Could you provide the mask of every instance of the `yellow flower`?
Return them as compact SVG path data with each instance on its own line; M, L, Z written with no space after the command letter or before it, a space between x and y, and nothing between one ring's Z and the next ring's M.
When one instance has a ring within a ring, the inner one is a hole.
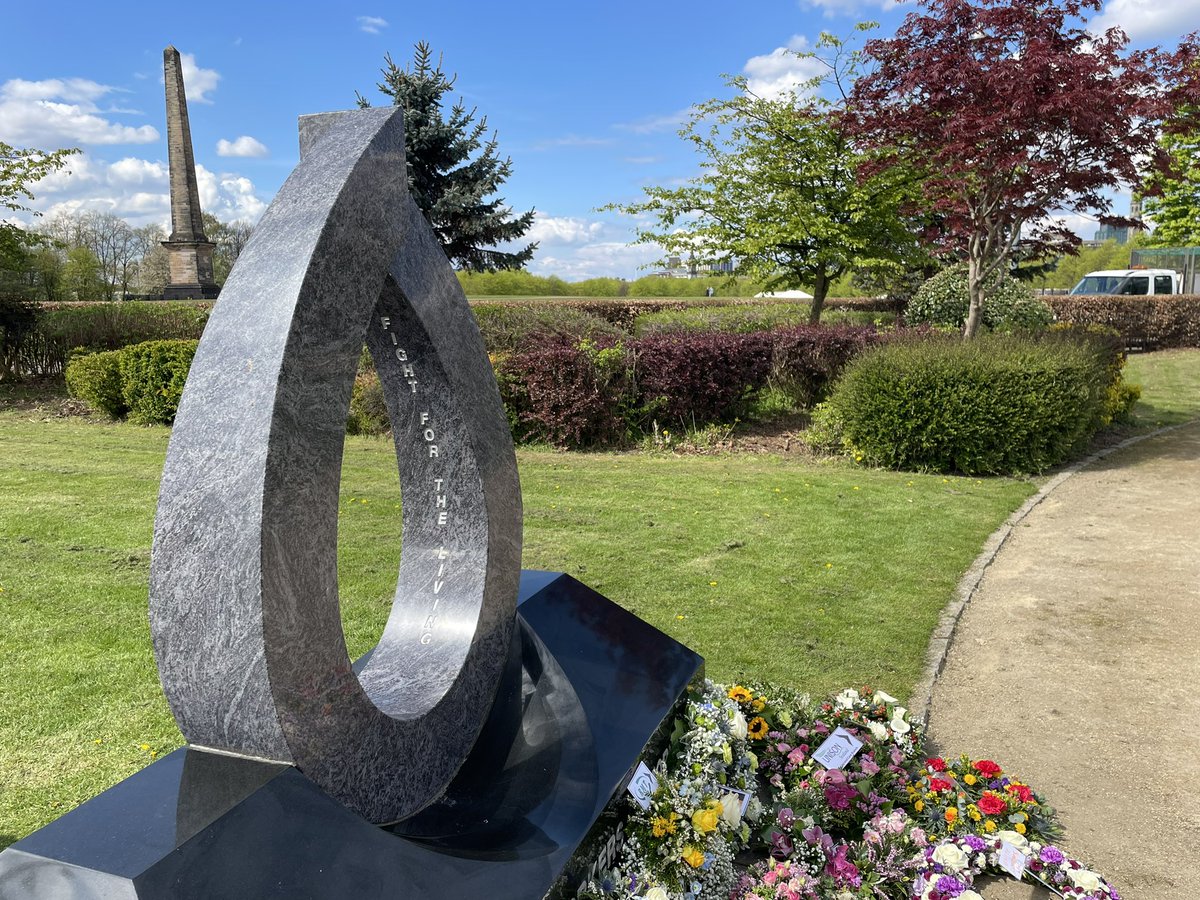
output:
M995 831L997 827L995 822L991 820L987 820L984 824L984 829L987 833L991 833Z
M1014 825L1014 830L1018 832L1016 833L1023 834L1027 831L1026 826L1022 823L1018 823Z
M963 779L966 784L972 786L976 784L978 779L972 774L968 773L965 774Z
M720 815L720 805L718 801L716 808L708 806L695 812L692 817L692 826L698 833L705 834L716 830Z
M769 730L768 722L761 717L753 717L748 724L747 736L754 739L759 739L765 737Z
M661 817L656 817L652 824L652 832L655 837L661 837L667 834L673 834L676 830L676 826L674 820Z
M727 696L731 699L738 703L746 703L753 699L752 693L747 689L740 685L736 685L729 689Z
M698 849L690 846L685 848L681 858L693 868L698 868L704 864L705 860L705 855Z
M766 698L762 696L755 698L751 704L752 711L759 712L765 708L766 704Z
M914 805L914 810L918 813L922 812L925 805L923 800L917 800Z
M982 816L978 809L975 805L971 804L967 808L968 815L972 820L977 822L981 820Z
M958 818L958 812L956 808L950 807L945 810L944 817L946 821L949 825L953 825Z

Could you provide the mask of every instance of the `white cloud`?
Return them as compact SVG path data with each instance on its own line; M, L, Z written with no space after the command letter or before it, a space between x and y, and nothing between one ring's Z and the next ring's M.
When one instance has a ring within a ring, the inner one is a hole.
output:
M649 165L661 162L663 159L661 156L649 155L643 156L631 156L623 157L623 161L632 165Z
M866 9L882 11L886 12L904 4L910 0L799 0L799 6L804 9L822 9L828 19L841 15L855 15Z
M361 31L370 34L378 34L390 24L384 18L373 16L358 16L356 20Z
M29 204L49 218L60 212L74 213L92 210L117 214L135 226L169 222L170 212L168 166L165 161L128 157L109 164L86 153L69 158L68 170L61 170L38 182L35 189L37 199ZM203 209L224 221L243 220L256 221L268 204L260 198L252 181L235 173L215 173L197 164L197 179ZM33 220L25 216L27 225Z
M544 150L557 147L593 147L613 145L616 139L610 138L594 137L569 134L561 137L542 140L534 144L534 150Z
M773 99L794 91L815 77L822 75L826 70L823 64L815 59L798 56L797 52L805 50L810 46L805 36L797 35L792 37L787 46L777 48L768 54L753 57L747 61L743 69L747 80L747 90L760 97Z
M525 237L525 241L537 241L541 246L554 245L569 245L586 243L597 239L604 231L604 223L597 221L589 221L576 217L558 217L545 215L539 212L535 216L534 222Z
M48 148L81 144L131 144L156 142L159 138L159 132L151 125L129 126L111 121L100 114L96 101L118 89L85 79L72 78L37 81L14 79L0 85L0 133L6 142L20 146L36 146Z
M217 70L200 68L196 63L194 54L188 53L181 53L181 63L183 76L185 84L185 93L188 101L209 104L213 102L208 93L215 90L221 77Z
M248 135L241 135L232 142L221 138L217 143L217 152L220 157L228 157L261 158L269 155L268 148L258 140Z
M637 134L646 134L671 130L676 130L686 123L691 116L693 110L689 107L670 114L648 117L628 123L617 124L617 128Z
M661 256L661 249L650 245L638 244L633 245L620 241L605 241L585 245L553 254L543 254L540 248L530 266L531 271L540 275L557 275L569 281L598 277L622 277L632 279L644 274L642 267L649 265Z
M1112 27L1121 27L1134 41L1165 41L1173 44L1178 42L1179 38L1196 28L1197 0L1108 0L1099 16L1088 23L1088 29L1095 33L1100 33Z

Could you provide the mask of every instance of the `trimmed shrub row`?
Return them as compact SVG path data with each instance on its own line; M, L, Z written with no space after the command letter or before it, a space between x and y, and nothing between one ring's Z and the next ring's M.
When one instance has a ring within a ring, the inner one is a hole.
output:
M1068 459L1084 446L1101 426L1127 413L1138 393L1120 382L1121 357L1119 345L1111 334L1089 335L1077 329L1061 329L1041 337L989 334L967 343L952 337L898 341L863 354L849 365L818 416L814 439L819 443L839 445L867 463L898 469L975 474L1005 474L1039 472Z
M810 303L773 303L690 307L678 310L666 310L639 315L634 324L634 334L639 337L655 334L685 332L714 332L747 333L808 324ZM895 313L839 308L824 311L822 325L852 325L893 324Z
M125 418L140 424L171 424L174 420L185 382L198 342L194 340L164 340L143 342L117 350L75 355L67 365L65 375L70 394L114 419Z
M1050 306L1059 322L1080 325L1100 325L1116 329L1124 338L1127 345L1136 345L1145 349L1161 349L1185 347L1200 347L1200 295L1173 295L1144 297L1122 296L1087 296L1055 295L1042 298Z
M72 354L80 350L92 352L113 350L150 340L197 340L201 335L211 309L212 303L156 302L120 302L43 304L36 328L26 334L15 352L15 370L23 374L54 375L63 373Z

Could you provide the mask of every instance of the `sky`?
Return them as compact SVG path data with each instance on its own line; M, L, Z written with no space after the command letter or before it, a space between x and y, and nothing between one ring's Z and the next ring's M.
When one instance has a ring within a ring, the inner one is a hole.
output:
M698 172L696 155L676 134L693 104L729 93L724 76L743 74L760 93L789 88L812 74L811 65L788 52L812 46L823 30L846 37L858 21L877 20L881 36L891 34L914 4L892 0L778 0L661 2L540 0L502 4L455 0L419 4L356 0L349 3L168 2L18 4L5 11L0 46L0 140L18 147L80 147L69 168L34 185L34 207L45 213L91 210L116 213L135 225L169 222L162 53L169 43L181 51L202 207L223 220L257 220L298 160L296 120L302 114L354 108L357 90L378 106L389 101L375 89L387 53L404 66L419 39L430 43L448 73L456 73L455 95L486 117L514 170L500 194L516 212L537 211L529 238L540 243L529 270L572 280L602 276L637 278L659 256L654 247L632 244L635 222L600 206L638 201L647 185L679 185ZM1107 0L1091 27L1121 26L1136 45L1174 44L1197 25L1197 0ZM1087 239L1096 223L1075 219L1067 223ZM1128 195L1116 195L1117 212L1128 209Z

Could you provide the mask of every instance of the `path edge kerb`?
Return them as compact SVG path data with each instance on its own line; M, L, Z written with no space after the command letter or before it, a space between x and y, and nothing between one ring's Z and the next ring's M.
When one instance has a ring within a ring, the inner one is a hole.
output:
M1068 466L1052 477L999 527L988 538L979 554L957 584L953 597L943 609L928 644L924 672L910 695L910 715L913 720L927 724L935 686L945 666L962 614L977 592L986 571L1007 541L1016 526L1062 484L1074 475L1103 458L1149 439L1200 423L1200 418L1191 420L1130 437L1113 446L1101 449Z

